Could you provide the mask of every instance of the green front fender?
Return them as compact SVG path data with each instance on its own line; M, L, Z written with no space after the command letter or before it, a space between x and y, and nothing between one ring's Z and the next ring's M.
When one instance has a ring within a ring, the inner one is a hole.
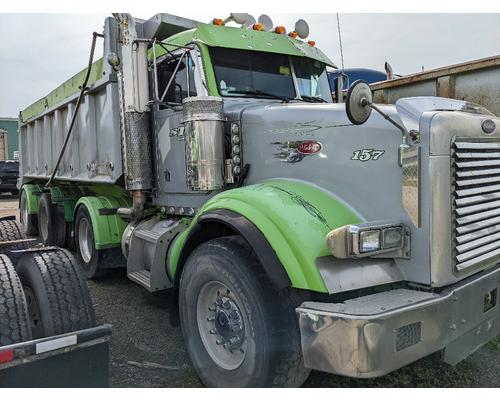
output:
M199 211L189 226L175 242L169 257L168 267L170 276L174 276L177 269L181 253L191 230L196 224L199 217L205 213L218 209L227 209L242 215L259 229L276 253L289 277L293 287L323 292L327 291L316 265L317 257L332 255L326 244L325 237L331 230L347 224L359 223L361 219L353 209L331 194L317 187L302 181L278 179L266 181L262 183L225 191L210 199Z
M104 196L88 196L79 198L76 204L74 211L75 217L78 209L82 205L86 207L90 214L93 230L96 250L120 246L122 235L128 223L115 213L111 215L99 210L111 210L123 207L130 207L130 200L124 197Z

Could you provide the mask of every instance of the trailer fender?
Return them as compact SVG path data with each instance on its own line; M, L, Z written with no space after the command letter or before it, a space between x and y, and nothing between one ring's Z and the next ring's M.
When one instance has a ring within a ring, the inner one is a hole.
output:
M79 207L83 206L87 208L91 218L95 242L95 246L97 250L120 246L122 235L128 223L116 214L116 210L121 207L131 207L130 200L122 197L106 196L85 196L78 200L74 209L74 218Z
M358 223L362 220L358 213L334 195L318 187L300 180L275 179L252 185L225 191L213 197L200 209L189 226L174 243L168 258L168 272L171 277L178 275L176 270L182 267L192 249L191 240L199 232L209 220L222 222L230 228L229 234L241 234L254 249L267 272L276 269L279 261L293 287L321 292L328 292L316 265L316 258L331 255L326 243L325 236L332 230L344 225ZM282 283L279 272L273 271L270 278ZM264 240L259 240L252 226L260 233ZM207 231L206 240L213 238L214 234ZM265 249L264 241L270 246L271 253Z
M32 215L38 213L38 208L40 197L42 193L42 186L35 184L24 184L21 189L19 199L21 199L22 192L26 193L28 214ZM19 203L19 208L21 205Z

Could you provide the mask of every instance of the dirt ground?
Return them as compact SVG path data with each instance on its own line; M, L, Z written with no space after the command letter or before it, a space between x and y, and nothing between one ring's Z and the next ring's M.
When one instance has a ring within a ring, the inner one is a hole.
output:
M128 280L124 270L115 270L98 281L88 281L99 322L113 324L113 335L111 341L111 361L110 370L112 387L203 387L190 363L179 327L170 324L169 315L169 292L150 293L136 284ZM467 359L454 367L441 363L437 354L427 357L382 378L365 380L359 380L335 376L324 373L313 371L305 386L310 387L500 387L500 344L489 343ZM0 217L17 212L17 198L3 197L0 200Z

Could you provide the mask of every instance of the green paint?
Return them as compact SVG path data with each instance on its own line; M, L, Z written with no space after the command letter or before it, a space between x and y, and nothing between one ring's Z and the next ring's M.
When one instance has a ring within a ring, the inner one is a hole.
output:
M90 215L93 229L96 250L120 246L123 233L128 223L117 215L99 215L99 209L106 209L124 207L130 207L131 203L129 199L124 197L104 196L89 196L81 197L77 202L74 211L75 217L78 207L82 205L86 207Z
M277 34L273 32L257 31L250 29L243 29L238 27L224 26L217 26L210 24L198 23L196 29L185 31L172 36L164 41L164 45L171 51L175 50L175 46L168 46L169 43L178 46L184 46L193 42L199 44L203 44L210 47L220 47L283 54L292 56L305 57L311 58L331 66L335 68L335 64L317 47L311 46L301 40L291 38L287 35ZM158 45L155 50L158 57L166 53L166 51Z
M216 96L220 96L218 92L215 76L209 53L209 47L203 44L199 44L200 54L203 61L203 67L206 79L207 84L207 88L209 95Z
M73 185L59 185L50 187L51 201L55 204L62 206L64 209L65 220L72 223L74 216L74 212L75 206L78 200L83 194L82 190L80 187Z
M38 213L38 208L40 197L42 193L43 186L36 184L24 184L21 189L21 193L24 192L26 193L27 203L28 214L32 215Z
M188 229L181 234L174 244L168 260L168 271L170 276L174 276L182 249L190 230L196 223L200 215L214 209L227 209L240 214L256 225L270 243L287 272L293 287L321 292L327 291L315 263L317 257L332 255L326 244L325 236L332 230L346 224L359 223L360 219L349 207L328 193L303 181L277 179L222 192L208 201L199 211Z
M20 116L21 122L24 123L39 115L80 91L80 87L83 83L85 76L87 72L87 68L85 68L44 97L34 103L21 112ZM92 64L91 73L87 85L90 88L104 76L103 63L103 59L101 58Z

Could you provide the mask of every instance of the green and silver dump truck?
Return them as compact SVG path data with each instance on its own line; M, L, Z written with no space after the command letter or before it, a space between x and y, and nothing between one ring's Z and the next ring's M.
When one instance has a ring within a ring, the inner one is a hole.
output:
M101 35L105 41L103 57L20 113L20 216L26 234L39 235L44 244L73 247L87 277L94 278L110 267L126 267L128 277L150 291L170 290L193 365L207 386L300 386L312 369L361 378L381 376L432 353L443 350L445 362L455 364L500 333L498 297L500 279L500 119L481 107L467 102L433 97L404 98L393 105L374 105L369 87L361 81L351 87L345 104L333 104L325 68L335 64L308 39L308 25L301 19L290 33L263 15L258 22L245 13L203 23L166 14L140 21L125 13L106 18L103 34L94 34L92 50Z

